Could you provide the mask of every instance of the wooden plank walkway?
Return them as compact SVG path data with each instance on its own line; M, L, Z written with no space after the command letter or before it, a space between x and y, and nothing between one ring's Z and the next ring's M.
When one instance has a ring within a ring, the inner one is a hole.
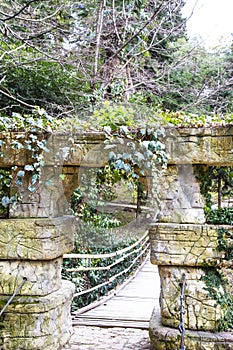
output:
M73 320L73 326L79 326L118 327L132 328L149 329L149 321L154 307L158 308L159 313L159 304L160 282L157 266L151 264L148 256L144 265L139 271L124 287L117 290L111 298L102 302L100 305L90 310L75 316Z

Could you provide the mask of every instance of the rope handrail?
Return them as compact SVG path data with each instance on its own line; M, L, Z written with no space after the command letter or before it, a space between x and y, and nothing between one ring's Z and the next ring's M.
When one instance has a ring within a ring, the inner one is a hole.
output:
M142 242L148 235L148 230L140 239L130 246L119 250L115 252L110 253L98 254L83 254L79 253L77 254L73 253L69 254L64 254L63 257L65 259L69 259L67 258L74 259L96 259L109 258L114 257L118 255L120 255L132 249Z
M22 281L11 297L9 299L5 305L0 312L0 316L2 316L2 315L5 311L6 309L13 300L15 297L20 291L24 285L27 281L27 278L25 277L24 276Z
M75 293L73 297L75 298L77 297L91 292L102 287L111 283L118 277L123 274L127 273L133 266L137 261L148 249L150 245L150 243L147 244L147 245L140 254L136 257L135 258L129 266L124 270L111 277L110 277L108 281L104 282L86 290Z
M128 257L135 253L138 253L145 245L148 242L149 238L148 236L147 239L142 243L140 247L126 254L119 258L114 262L106 266L102 267L85 267L69 268L65 270L68 272L73 272L90 271L100 271L109 270L113 267L121 262Z

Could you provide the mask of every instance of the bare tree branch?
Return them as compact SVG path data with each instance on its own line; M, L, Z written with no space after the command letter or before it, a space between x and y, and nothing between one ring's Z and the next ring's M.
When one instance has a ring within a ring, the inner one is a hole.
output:
M5 16L7 17L5 18L0 18L0 21L4 21L2 22L8 21L12 19L17 17L20 14L31 4L35 2L37 2L40 0L31 0L27 1L27 2L23 7L22 6L20 10L12 15L9 15L2 12L0 12L2 14Z

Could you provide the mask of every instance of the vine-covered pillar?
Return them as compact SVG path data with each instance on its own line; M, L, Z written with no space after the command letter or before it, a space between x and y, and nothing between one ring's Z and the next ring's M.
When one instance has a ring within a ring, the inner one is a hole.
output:
M62 164L54 158L55 153L51 151L49 160L44 157L39 172L35 172L35 164L38 160L29 159L24 148L18 153L12 150L8 150L7 156L1 159L0 167L12 170L11 194L19 193L20 201L11 204L8 217L0 220L0 312L4 310L0 317L0 350L53 350L60 349L69 339L72 333L72 327L70 309L74 288L72 283L61 279L62 255L72 250L75 226L73 217L65 214L65 200L61 176ZM17 290L17 294L5 309L7 302ZM36 181L32 180L33 176Z
M217 160L215 149L211 151L211 144L220 147L222 134L217 139L215 134L213 140L210 131L195 131L200 134L194 137L194 130L190 130L190 135L187 130L172 139L169 151L174 150L169 155L169 164L162 178L157 185L159 202L155 222L150 226L151 254L151 263L158 265L161 285L160 303L161 311L160 315L153 312L150 323L150 337L153 350L173 350L184 349L181 339L181 334L178 328L185 330L184 335L185 350L218 350L233 349L233 341L232 324L226 323L230 318L229 312L233 310L232 299L229 298L229 305L219 302L213 297L213 293L208 286L208 279L207 274L214 271L221 260L221 269L217 270L228 283L219 286L220 281L215 281L216 294L220 296L233 296L232 277L232 262L224 260L225 252L218 249L219 235L219 225L207 225L204 213L204 199L200 192L200 185L196 178L193 163L210 164L218 163L220 156ZM222 227L232 236L232 226ZM182 286L184 286L184 295L182 299ZM225 136L222 145L226 145ZM218 154L223 155L223 150ZM208 141L204 137L208 135Z

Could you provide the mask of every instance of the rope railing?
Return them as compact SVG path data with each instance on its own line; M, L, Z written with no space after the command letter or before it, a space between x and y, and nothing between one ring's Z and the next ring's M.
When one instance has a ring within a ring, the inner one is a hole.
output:
M5 305L0 312L0 318L2 315L13 300L15 297L20 291L24 285L27 281L27 278L25 277L24 276L22 281L11 297L10 297Z
M142 256L148 251L150 246L148 232L146 232L140 239L131 245L125 248L116 251L111 253L101 254L65 254L64 257L66 259L86 259L90 260L95 259L103 259L112 258L120 256L120 257L110 264L106 266L95 267L87 266L80 266L66 269L66 272L74 272L97 271L109 271L117 265L122 263L131 256L135 256L128 267L110 277L105 281L97 285L74 294L74 298L90 293L96 290L113 283L120 276L128 273Z
M148 236L148 232L146 232L140 239L133 244L128 247L121 249L115 252L110 253L96 254L80 254L82 253L77 254L73 253L69 254L64 254L63 258L80 259L85 259L83 258L92 259L98 259L116 257L114 256L120 255L132 249L138 245Z

